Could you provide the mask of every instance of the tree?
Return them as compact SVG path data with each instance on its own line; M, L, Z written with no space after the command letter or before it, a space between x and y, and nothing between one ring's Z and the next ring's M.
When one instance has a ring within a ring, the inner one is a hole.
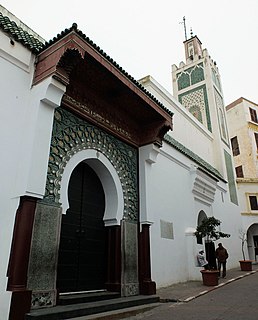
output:
M222 222L214 217L210 217L202 220L201 224L196 228L195 236L198 238L206 238L206 244L205 242L206 252L206 257L209 263L210 268L215 269L216 269L215 247L213 242L214 240L218 240L221 238L227 238L231 235L220 231L217 229L220 225L221 223Z
M222 222L214 217L210 217L202 220L201 224L198 227L197 225L196 231L195 233L196 237L206 238L207 241L217 240L221 238L226 238L230 237L230 234L224 233L218 230L217 229L218 225L219 227L221 223Z

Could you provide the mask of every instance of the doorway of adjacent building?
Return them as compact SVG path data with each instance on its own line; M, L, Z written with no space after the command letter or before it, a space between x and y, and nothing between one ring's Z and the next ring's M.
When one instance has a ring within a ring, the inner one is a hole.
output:
M257 261L258 251L258 237L256 234L254 237L253 235L254 248L255 254L254 252L255 257L255 261Z
M57 287L60 292L73 292L95 290L103 289L106 278L107 262L105 229L103 219L105 207L105 196L101 182L93 169L85 162L81 162L73 171L69 183L68 190L69 208L66 214L62 216L57 276Z

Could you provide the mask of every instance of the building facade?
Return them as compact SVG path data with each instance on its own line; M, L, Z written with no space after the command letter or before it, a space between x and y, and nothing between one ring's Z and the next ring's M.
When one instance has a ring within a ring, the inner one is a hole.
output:
M230 149L228 145L227 127L220 95L213 93L214 104L206 104L209 99L209 90L205 89L206 74L202 70L209 59L202 50L203 62L197 62L198 76L194 76L194 86L201 86L196 94L191 91L187 100L196 101L196 107L185 107L182 93L182 104L149 76L137 81L124 70L74 25L47 43L4 8L0 6L0 66L4 76L0 78L1 101L1 145L3 153L1 164L1 221L4 226L0 234L2 246L0 264L0 319L23 319L25 313L38 308L52 308L57 305L59 295L92 290L105 290L118 292L123 296L155 294L156 288L183 281L200 279L201 275L196 263L196 254L200 247L194 234L196 227L204 217L214 216L222 221L222 230L232 235L224 242L230 253L228 268L236 266L241 253L237 232L242 223L234 187L231 180L232 170ZM205 103L199 101L202 96ZM188 66L185 74L189 75Z
M258 105L246 99L241 97L226 107L232 151L233 153L236 178L239 198L239 202L243 223L243 232L247 234L247 240L249 259L257 261L258 251L258 171L258 162L257 157L258 151Z
M211 136L211 150L209 150L209 156L208 161L216 168L229 183L230 196L233 203L238 204L236 189L232 167L232 159L226 117L226 112L224 104L220 75L216 62L212 60L207 50L202 48L202 44L197 36L192 37L184 42L185 50L185 63L181 62L179 66L172 65L173 93L175 98L207 129ZM207 157L207 152L204 148L204 153L203 157Z

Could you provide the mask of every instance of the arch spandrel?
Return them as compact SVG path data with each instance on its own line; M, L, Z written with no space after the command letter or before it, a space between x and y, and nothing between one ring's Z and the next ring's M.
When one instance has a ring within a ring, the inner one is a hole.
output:
M77 117L68 111L59 107L55 112L48 168L47 180L44 201L60 206L60 193L62 176L66 165L72 157L80 151L90 149L98 151L106 157L115 169L121 183L123 193L124 207L124 211L123 218L135 221L138 219L138 199L137 176L137 149L126 144L92 125Z

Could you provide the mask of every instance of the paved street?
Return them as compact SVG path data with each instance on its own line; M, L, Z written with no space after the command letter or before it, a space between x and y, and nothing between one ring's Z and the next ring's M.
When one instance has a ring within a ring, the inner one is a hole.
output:
M258 320L258 272L257 272L250 275L229 283L196 298L188 302L170 303L165 303L160 306L149 311L132 317L126 318L127 319L138 320L136 319L157 320L161 319L186 320L194 319L203 320Z

